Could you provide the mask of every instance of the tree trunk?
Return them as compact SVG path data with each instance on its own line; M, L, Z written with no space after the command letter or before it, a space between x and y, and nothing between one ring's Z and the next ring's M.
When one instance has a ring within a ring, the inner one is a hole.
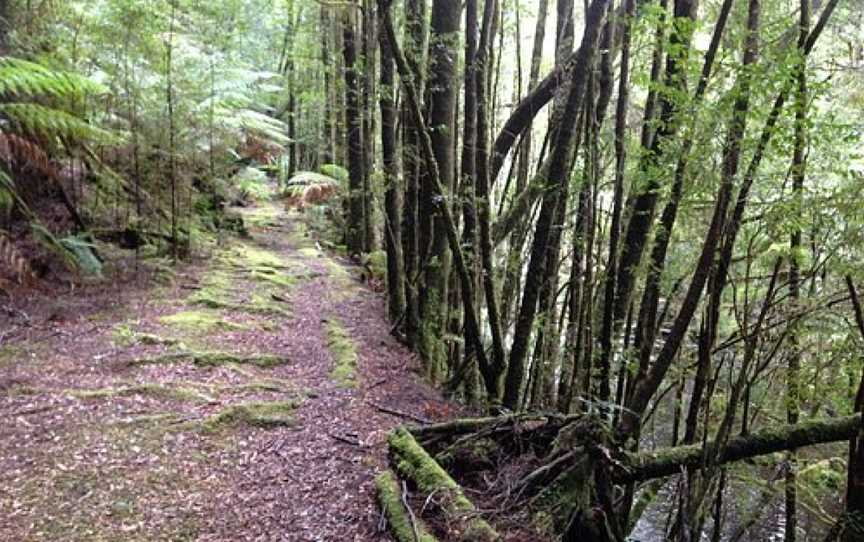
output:
M801 0L798 40L798 48L801 55L801 60L795 71L796 84L793 156L791 173L792 177L792 196L799 216L804 215L803 196L805 169L807 102L806 56L804 49L809 31L810 21L810 0ZM790 350L788 362L786 407L788 424L798 423L801 398L799 376L802 356L801 347L800 319L793 319L790 324L788 342ZM796 542L798 529L797 512L797 452L792 448L787 455L788 467L785 478L785 529L784 538L786 542ZM801 229L797 228L792 232L790 242L789 285L790 304L793 312L800 310L800 265L799 261L802 236Z
M415 347L419 345L420 321L420 292L421 288L419 226L419 187L423 169L420 144L420 131L425 130L425 126L417 124L407 102L403 101L402 111L403 137L403 171L405 179L405 194L403 216L403 246L406 280L406 304L405 333L409 344ZM426 0L405 0L405 35L406 63L409 67L412 84L421 97L424 86L426 39Z
M504 396L504 405L511 410L518 408L525 374L525 360L528 344L532 331L541 281L546 280L548 272L547 263L558 256L547 254L547 247L556 208L562 200L565 206L568 192L570 161L573 155L578 113L582 108L588 77L596 51L606 12L608 0L594 0L587 11L585 31L579 51L579 58L569 92L562 122L557 131L549 164L545 193L538 218L528 268L528 280L525 286L510 356Z
M864 534L864 526L861 521L864 516L864 429L859 429L849 440L849 459L847 469L847 479L845 521L841 521L843 542L858 542ZM847 275L845 280L851 297L856 324L862 340L864 340L864 312L857 292L851 277ZM855 410L860 416L864 411L864 370L862 374L855 399Z
M349 177L347 249L353 256L365 252L364 196L365 174L363 143L363 115L361 109L361 93L358 80L357 49L355 33L355 9L345 9L342 20L345 93L346 139Z
M506 361L495 277L496 271L493 266L493 259L491 237L491 196L489 190L492 180L489 175L488 166L489 161L488 148L489 118L495 115L490 115L487 90L487 82L491 72L491 44L493 20L497 5L496 0L486 0L477 57L475 79L475 90L477 97L476 172L475 187L481 261L482 270L481 274L487 309L487 314L492 341L491 369L497 381L503 373ZM497 393L499 386L495 385L496 394L489 396L490 405L497 405L499 400Z
M363 240L364 252L370 253L376 249L376 241L374 204L374 193L371 174L375 169L375 115L374 100L376 93L376 52L377 48L376 27L376 19L374 9L374 0L363 0L362 21L363 36L362 41L363 69L362 113L363 131L362 141L363 147L363 164L364 168L362 198L363 206Z
M439 380L444 374L447 357L444 339L447 321L448 290L451 262L444 221L437 209L436 197L451 198L454 188L454 140L457 85L455 84L458 34L460 25L460 0L433 0L429 49L429 114L428 119L434 155L439 169L439 180L444 190L443 194L437 194L430 178L425 176L420 205L425 224L421 229L421 242L428 242L431 249L425 271L425 286L421 300L421 315L422 321L420 351L427 365L427 372L433 381Z
M401 224L401 209L402 189L399 179L397 153L395 87L394 61L389 43L384 35L379 33L380 51L380 98L381 120L381 143L385 180L385 246L387 257L388 310L391 321L395 321L402 317L405 309L405 278L403 270Z

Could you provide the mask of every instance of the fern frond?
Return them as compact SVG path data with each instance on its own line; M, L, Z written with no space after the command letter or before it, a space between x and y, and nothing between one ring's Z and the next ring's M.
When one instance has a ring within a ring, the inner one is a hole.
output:
M328 185L338 186L340 183L337 179L330 176L314 172L302 171L297 173L288 180L286 184L290 187L295 186Z
M20 253L16 248L9 237L4 233L0 231L0 264L8 270L14 273L20 284L32 284L36 282L36 278L28 261Z
M261 138L272 144L282 147L290 143L290 139L287 135L287 126L284 122L256 111L249 109L244 109L231 112L225 111L225 116L220 117L219 121L224 127L239 131L241 130L254 133Z
M46 228L40 224L33 222L31 227L34 237L42 247L58 256L61 260L66 268L73 272L80 272L79 264L75 254L71 251L52 233Z
M97 94L105 91L104 87L84 77L73 73L54 70L33 62L11 57L0 57L0 94L40 96L50 96L58 98L79 98L88 94Z
M96 255L95 250L95 245L87 240L77 236L71 236L59 239L59 243L74 257L77 268L81 270L86 274L97 276L101 276L103 267L102 263Z
M111 132L89 124L85 121L69 113L37 104L35 103L6 103L0 104L0 113L7 116L20 132L47 138L61 137L76 141L80 140L107 143L117 142L117 136Z
M0 204L0 208L9 211L15 204L31 220L34 216L32 212L20 196L13 180L5 171L0 170Z
M16 165L20 167L29 169L49 177L56 177L58 173L44 149L36 143L15 134L4 133L0 132L0 160L6 162L9 166Z
M349 177L349 173L347 169L337 164L322 164L319 169L321 173L337 180L344 185L348 183Z

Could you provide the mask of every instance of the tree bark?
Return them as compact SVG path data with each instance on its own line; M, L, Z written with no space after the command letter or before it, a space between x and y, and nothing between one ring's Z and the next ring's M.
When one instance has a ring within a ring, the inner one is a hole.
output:
M447 227L434 199L441 197L449 200L453 195L455 163L454 142L457 87L455 83L458 35L460 24L460 0L433 0L432 7L429 52L429 126L434 155L438 165L439 181L444 192L438 195L429 176L424 176L420 207L426 224L421 226L421 243L425 237L431 246L430 259L425 268L425 286L421 300L421 315L422 319L420 351L427 365L427 372L434 382L443 376L447 357L443 338L446 330L448 299L448 284L450 273L451 261L446 232ZM424 236L423 230L432 227Z
M360 254L365 251L364 199L365 173L363 143L363 115L361 109L361 93L358 80L357 49L355 30L355 11L349 8L345 10L342 19L345 92L346 140L349 176L347 248L351 254Z
M842 536L843 542L858 542L864 530L860 520L864 517L864 429L859 429L849 440L849 458L847 472L846 507L844 516L850 520L844 521ZM847 275L845 279L852 303L856 324L862 340L864 340L864 313L858 294L851 277ZM855 398L855 412L861 415L864 411L864 370L862 375Z
M405 181L405 193L403 215L403 248L406 279L406 304L405 333L409 344L414 347L418 346L420 322L419 309L421 284L420 267L419 220L418 212L419 198L419 187L423 161L420 148L420 132L426 128L422 125L417 125L408 103L403 100L402 109L403 139L403 170ZM405 6L406 64L409 68L410 80L420 96L424 85L426 38L426 0L406 0Z
M385 244L387 258L388 311L391 321L395 321L402 317L405 309L405 278L403 270L401 224L402 187L399 178L397 154L395 87L395 70L392 52L389 43L384 35L379 33L380 57L380 74L381 143L385 180Z

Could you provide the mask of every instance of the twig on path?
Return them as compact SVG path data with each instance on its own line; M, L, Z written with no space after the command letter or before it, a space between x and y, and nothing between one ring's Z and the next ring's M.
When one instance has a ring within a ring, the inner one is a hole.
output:
M382 379L377 381L366 388L366 392L388 382L389 380L388 378L384 378Z
M407 500L407 484L403 479L402 484L402 492L401 499L404 506L408 514L412 529L415 542L419 542L420 539L415 516Z
M44 412L53 409L57 405L44 405L46 406L33 407L17 411L12 413L11 416L27 416Z
M367 401L368 404L373 407L382 412L414 421L423 424L429 424L432 422L430 420L408 413L404 412L377 404L370 401Z
M276 293L271 293L271 298L276 301L286 303L290 302L289 301L288 299Z
M330 437L336 440L350 445L360 447L362 444L359 439L355 437L351 439L351 435L343 436L337 434L331 433L327 433Z

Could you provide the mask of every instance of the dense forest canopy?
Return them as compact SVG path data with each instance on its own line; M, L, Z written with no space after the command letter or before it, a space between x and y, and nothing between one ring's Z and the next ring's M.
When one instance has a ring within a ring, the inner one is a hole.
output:
M481 418L392 437L393 454L441 464L485 499L480 507L524 516L536 536L572 540L864 539L864 377L864 323L860 299L864 278L864 6L860 0L341 0L76 0L1 0L0 5L0 289L11 292L43 282L97 280L121 246L140 260L176 265L205 256L216 241L247 229L232 208L276 199L295 211L320 246L353 259L371 284L382 284L393 335L420 357L425 378ZM407 540L448 539L433 517L427 528L411 513L409 525L391 517L396 535ZM508 526L471 517L456 540L496 539ZM461 495L434 512L466 514ZM488 470L510 480L489 482Z

